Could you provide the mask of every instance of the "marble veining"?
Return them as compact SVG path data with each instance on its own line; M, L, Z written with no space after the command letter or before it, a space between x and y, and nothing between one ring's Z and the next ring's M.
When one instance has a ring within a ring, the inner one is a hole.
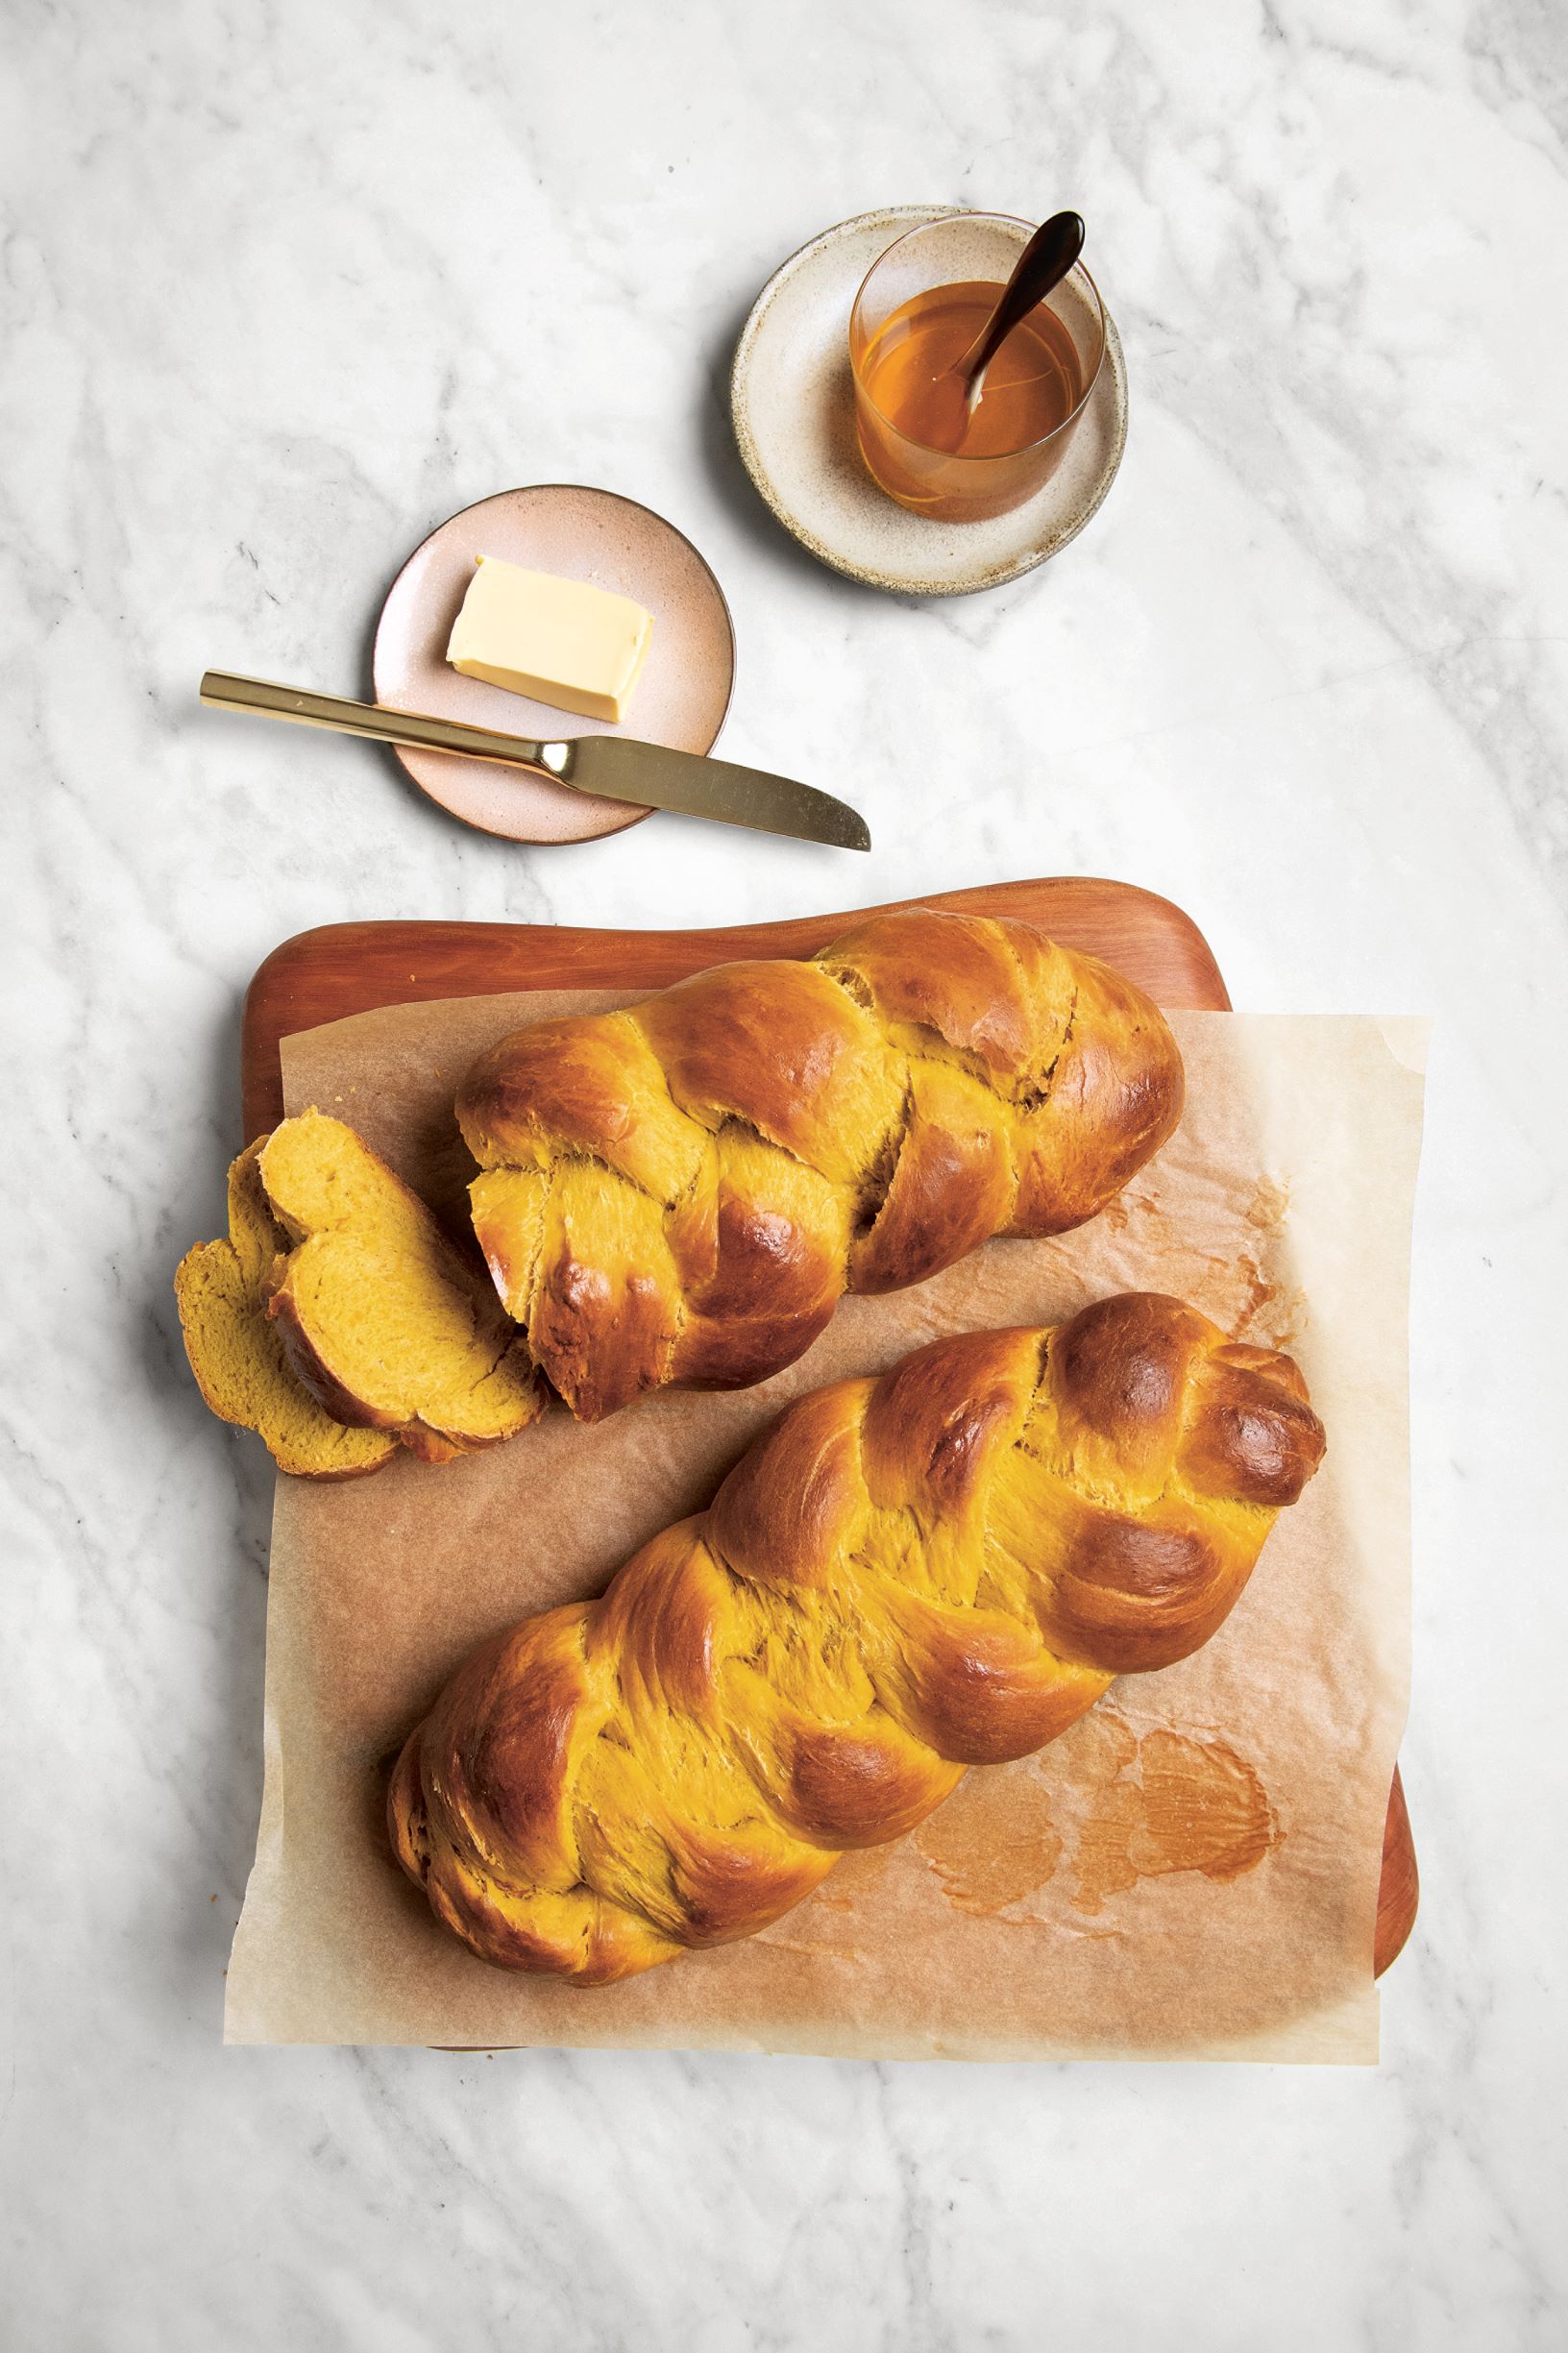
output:
M0 2333L9 2348L799 2347L1554 2346L1564 2332L1562 1895L1550 1862L1568 1791L1556 1712L1568 1607L1557 1573L1565 1142L1560 1025L1568 971L1563 384L1568 37L1534 0L1015 8L996 0L745 9L232 0L126 11L14 0L0 72L0 722L12 845L5 868L10 1270L1 1398L11 1554L3 1585ZM1379 2071L889 2067L668 2055L222 2050L222 1972L255 1837L269 1481L256 1447L208 1421L183 1367L167 1277L183 1247L219 1226L243 981L283 935L345 916L428 915L617 923L737 920L1053 870L1121 874L1191 909L1244 1006L1436 1014L1413 1289L1416 1687L1404 1761L1425 1880L1422 1924L1386 1987ZM1043 573L972 601L890 600L820 570L762 510L736 459L723 404L730 348L758 284L806 236L870 206L931 199L1030 212L1076 203L1127 347L1133 409L1124 469L1091 528ZM374 751L199 711L206 664L358 692L380 589L432 522L495 488L548 478L603 483L669 513L717 568L738 625L738 689L722 748L845 791L878 841L870 860L662 819L604 843L533 852L459 830Z

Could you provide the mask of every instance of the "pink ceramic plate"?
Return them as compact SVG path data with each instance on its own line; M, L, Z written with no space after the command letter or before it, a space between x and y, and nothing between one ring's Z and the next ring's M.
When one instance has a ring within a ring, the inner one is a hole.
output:
M683 534L647 508L616 494L578 485L546 484L506 491L465 509L431 533L407 560L389 592L378 625L372 660L376 701L550 741L606 731L698 753L709 752L720 734L734 680L734 638L728 607L713 573ZM479 554L493 555L634 598L653 615L652 643L625 722L620 729L459 674L444 660L452 625ZM551 779L441 753L398 748L395 754L423 792L463 821L495 834L540 845L599 838L636 823L649 812L579 794Z

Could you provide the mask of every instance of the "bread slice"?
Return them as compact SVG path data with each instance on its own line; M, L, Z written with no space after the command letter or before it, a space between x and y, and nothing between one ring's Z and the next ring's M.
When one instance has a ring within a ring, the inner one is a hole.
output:
M523 1336L507 1316L478 1262L459 1251L426 1206L349 1126L313 1109L282 1123L263 1147L257 1165L271 1210L296 1245L272 1272L268 1307L296 1375L334 1418L356 1426L394 1431L409 1449L433 1461L501 1442L539 1417L545 1395Z
M380 1466L399 1442L427 1460L439 1461L502 1441L539 1416L545 1396L523 1336L508 1319L481 1267L459 1250L425 1205L350 1127L312 1109L284 1122L238 1160L231 1173L231 1241L191 1252L176 1278L187 1345L202 1391L217 1411L258 1430L284 1469L309 1476L339 1477Z
M381 1430L347 1427L333 1419L295 1377L285 1357L282 1333L267 1314L267 1290L275 1262L291 1247L289 1238L271 1213L257 1169L265 1137L250 1146L231 1165L228 1184L229 1238L198 1245L188 1252L175 1274L175 1290L187 1354L205 1402L221 1419L258 1432L283 1472L303 1477L340 1481L378 1470L399 1450L396 1437Z

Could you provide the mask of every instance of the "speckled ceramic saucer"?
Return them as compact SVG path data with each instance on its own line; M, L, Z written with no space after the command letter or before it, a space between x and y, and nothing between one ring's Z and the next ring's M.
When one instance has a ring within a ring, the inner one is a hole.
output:
M377 629L372 661L376 701L549 741L610 731L698 754L710 751L723 725L734 679L734 636L726 601L707 563L676 528L636 502L586 485L544 484L502 492L467 508L434 530L408 558L388 594ZM649 655L623 728L556 709L453 671L444 659L453 623L481 552L632 597L654 616ZM638 822L650 812L576 792L549 777L438 752L398 748L395 754L421 790L461 820L492 833L529 843L561 843L603 837Z
M911 513L882 493L865 468L857 444L846 336L855 296L868 271L894 241L915 227L950 215L957 208L921 206L883 209L847 220L819 236L786 261L759 295L738 343L731 377L731 412L740 453L761 496L792 534L824 564L871 586L909 595L962 595L1000 585L1041 564L1076 536L1100 506L1120 463L1127 428L1126 366L1115 323L1107 312L1105 363L1066 456L1052 479L1034 498L1002 517L973 523L941 523Z

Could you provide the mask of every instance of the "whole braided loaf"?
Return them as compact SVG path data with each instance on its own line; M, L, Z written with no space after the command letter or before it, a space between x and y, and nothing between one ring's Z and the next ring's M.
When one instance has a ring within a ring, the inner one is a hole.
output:
M713 968L625 1012L542 1021L501 1040L471 1069L457 1097L457 1120L482 1172L471 1189L475 1227L506 1310L527 1328L531 1357L578 1417L594 1421L665 1383L723 1386L754 1384L795 1360L823 1329L843 1292L903 1288L953 1263L992 1235L1054 1235L1092 1217L1169 1136L1182 1111L1180 1053L1161 1014L1132 984L1094 959L1055 945L1026 924L919 910L871 919L808 962L742 963Z
M930 1813L970 1766L1033 1752L1089 1709L1116 1674L1160 1668L1188 1654L1215 1630L1241 1591L1279 1507L1294 1501L1321 1459L1324 1436L1291 1359L1228 1339L1198 1311L1161 1294L1130 1293L1094 1305L1054 1331L981 1332L933 1343L877 1378L845 1382L805 1396L762 1435L724 1481L708 1511L665 1531L630 1558L599 1601L551 1609L487 1641L465 1662L401 1752L387 1799L393 1848L443 1922L484 1961L595 1986L765 1926L809 1894L845 1849L895 1839Z

